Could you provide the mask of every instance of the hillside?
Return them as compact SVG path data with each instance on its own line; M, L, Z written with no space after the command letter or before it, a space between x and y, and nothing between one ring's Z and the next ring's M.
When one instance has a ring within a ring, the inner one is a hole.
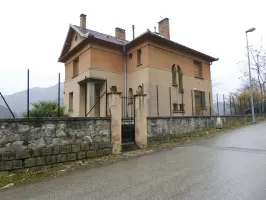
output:
M41 87L30 88L30 109L32 103L40 101L57 101L58 97L58 84L47 88L39 88ZM11 109L16 115L21 116L23 112L27 111L27 90L22 91L11 95L6 95L4 96L8 104ZM0 107L1 105L0 111L2 118L9 115L8 114L8 113L12 116L9 111L6 107L2 99L0 101ZM60 100L62 106L64 101L63 98L63 87L64 83L60 83Z

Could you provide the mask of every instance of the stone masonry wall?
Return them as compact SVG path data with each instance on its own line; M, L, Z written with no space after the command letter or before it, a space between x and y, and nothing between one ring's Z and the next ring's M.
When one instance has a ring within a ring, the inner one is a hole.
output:
M64 119L34 119L0 120L0 152L7 151L13 151L22 150L28 148L34 149L36 148L49 147L83 142L88 143L110 142L111 127L111 122L109 118L66 118Z
M23 168L29 168L38 166L52 166L57 163L62 163L80 159L84 159L98 156L107 155L112 152L111 145L111 122L110 118L74 118L52 119L27 119L5 120L0 119L0 171L7 170L15 170Z
M185 117L148 117L148 138L160 138L169 136L174 135L178 135L199 130L205 130L211 128L215 128L216 124L217 117L189 117L183 116ZM251 120L251 116L222 116L220 117L223 123L223 126L227 126L235 123L235 122Z
M46 147L33 149L28 148L24 150L16 151L8 151L0 153L0 171L10 171L28 168L30 168L33 170L38 170L43 168L48 169L46 168L51 168L55 166L60 163L64 163L79 160L108 155L112 153L111 143L94 143L90 144L86 143L80 143L70 145L70 144L66 145L50 147Z

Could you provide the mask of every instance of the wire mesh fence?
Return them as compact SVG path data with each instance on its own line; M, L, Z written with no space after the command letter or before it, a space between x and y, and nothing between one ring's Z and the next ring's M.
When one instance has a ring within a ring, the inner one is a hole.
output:
M251 105L249 97L244 97L235 95L223 94L214 94L209 90L185 89L180 90L179 88L171 87L164 87L156 85L150 87L149 92L148 104L149 110L149 116L218 116L241 115L251 115ZM255 114L266 114L266 101L262 98L258 99L254 98L254 108Z
M61 81L60 72L57 76L50 76L45 79L51 81L55 85L48 87L44 88L36 87L30 87L38 84L36 78L31 75L37 73L32 73L29 69L25 74L25 78L23 82L25 85L24 90L11 94L5 94L0 90L0 118L21 118L40 117L44 116L51 117L59 117L66 116L67 112L64 106L63 84Z

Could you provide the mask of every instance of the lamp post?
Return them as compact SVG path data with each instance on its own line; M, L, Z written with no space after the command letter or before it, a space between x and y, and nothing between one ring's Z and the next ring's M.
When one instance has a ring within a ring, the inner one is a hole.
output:
M252 118L253 124L256 120L255 119L254 109L253 96L253 90L251 78L250 60L249 55L249 49L248 40L248 36L247 34L250 32L252 32L256 30L255 28L251 28L249 29L245 32L246 34L247 50L248 60L249 73L250 89L250 96L251 106L252 114Z

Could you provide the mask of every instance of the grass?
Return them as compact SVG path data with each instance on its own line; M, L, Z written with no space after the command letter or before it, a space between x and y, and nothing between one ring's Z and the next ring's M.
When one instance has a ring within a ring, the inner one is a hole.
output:
M67 172L82 169L88 169L114 163L120 160L128 159L145 154L157 151L163 149L172 148L198 138L214 135L219 133L249 125L254 124L250 121L246 122L241 122L233 124L222 129L214 129L214 128L206 130L192 132L177 136L172 136L167 138L163 138L154 140L149 140L148 149L144 149L127 152L119 155L112 155L86 160L72 162L59 165L53 168L48 169L34 172L27 169L21 170L17 173L13 173L6 175L3 172L2 177L0 171L0 188L8 184L13 183L17 185L28 183L32 183L47 178L55 178L64 174ZM257 122L265 120L265 117L256 117Z

